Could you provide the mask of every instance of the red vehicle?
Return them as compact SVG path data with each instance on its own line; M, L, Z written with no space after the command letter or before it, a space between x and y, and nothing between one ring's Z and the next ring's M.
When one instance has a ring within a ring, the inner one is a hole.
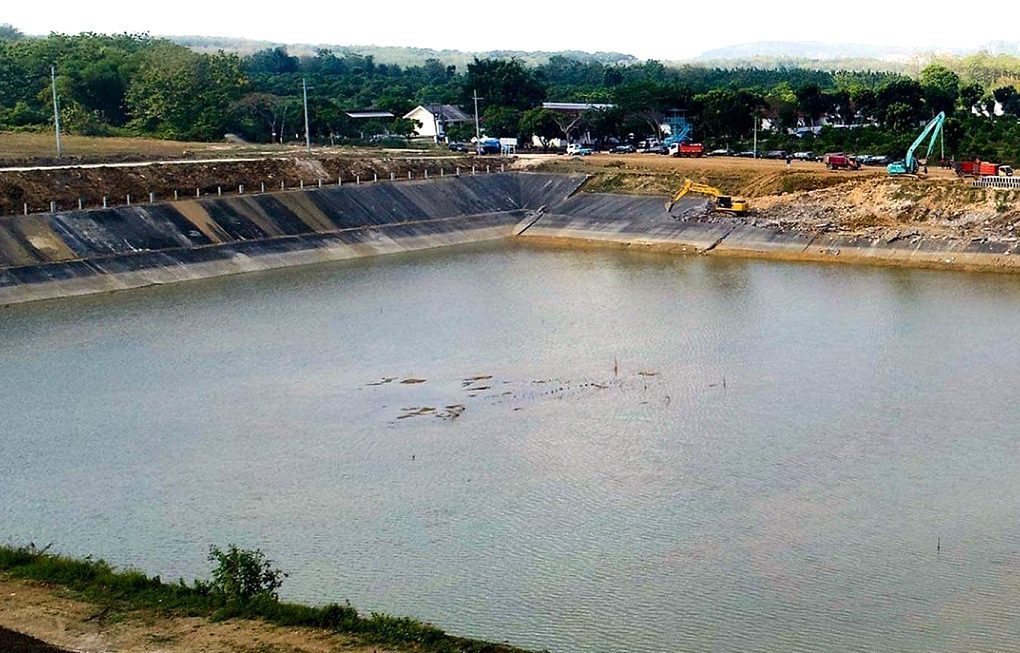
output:
M670 155L676 157L701 157L704 153L704 148L702 144L698 143L674 143L670 145L669 152Z
M861 166L860 162L855 158L842 153L829 153L824 155L823 162L828 169L833 170L840 169L859 170Z
M969 176L977 177L984 176L1012 176L1012 168L1008 166L999 166L998 164L978 161L972 161L956 162L954 165L954 170L958 176L962 177Z

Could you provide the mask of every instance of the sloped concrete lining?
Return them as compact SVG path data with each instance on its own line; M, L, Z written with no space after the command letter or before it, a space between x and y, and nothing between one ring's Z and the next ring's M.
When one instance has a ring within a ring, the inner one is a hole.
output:
M664 197L619 195L579 192L586 176L533 173L505 173L392 183L387 182L265 194L208 198L98 210L0 218L0 305L131 288L275 268L516 237L522 243L563 247L591 246L653 249L681 253L980 270L1011 271L1020 269L1018 243L892 235L886 238L849 234L819 233L750 225L735 219L706 215L705 199L687 197L667 212Z
M515 226L531 214L525 209L544 195L566 197L585 181L582 175L494 174L394 183L376 183L266 194L220 197L0 219L0 302L4 304L122 289L257 270L438 247L511 237Z

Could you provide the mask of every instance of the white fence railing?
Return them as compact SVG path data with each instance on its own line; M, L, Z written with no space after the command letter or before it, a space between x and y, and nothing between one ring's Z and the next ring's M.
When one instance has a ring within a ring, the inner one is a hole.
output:
M990 188L1013 189L1020 189L1020 176L1007 177L1005 176L983 176L973 182L975 186Z

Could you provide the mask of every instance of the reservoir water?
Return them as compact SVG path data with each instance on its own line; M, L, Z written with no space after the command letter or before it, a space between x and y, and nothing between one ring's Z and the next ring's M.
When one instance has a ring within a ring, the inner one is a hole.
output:
M500 244L278 271L105 296L0 308L0 541L50 543L62 553L98 556L168 578L206 576L209 544L260 547L287 572L284 597L312 603L348 599L359 608L430 619L450 632L561 652L760 651L1020 651L1020 277L524 248Z

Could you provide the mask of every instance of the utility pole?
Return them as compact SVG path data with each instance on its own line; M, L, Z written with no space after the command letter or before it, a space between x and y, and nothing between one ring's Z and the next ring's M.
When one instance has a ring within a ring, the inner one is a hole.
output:
M55 66L51 64L51 77L53 102L54 112L57 159L62 157L61 133L59 107L56 84L55 77Z
M753 158L757 159L757 144L758 122L758 118L756 115L754 118L754 125L753 148Z
M309 124L308 101L306 79L302 77L303 92L304 114L305 125L306 147L307 150L310 154L311 150Z
M476 135L476 154L481 154L480 131L478 111L478 101L485 98L479 98L477 94L477 90L473 91L475 121Z

